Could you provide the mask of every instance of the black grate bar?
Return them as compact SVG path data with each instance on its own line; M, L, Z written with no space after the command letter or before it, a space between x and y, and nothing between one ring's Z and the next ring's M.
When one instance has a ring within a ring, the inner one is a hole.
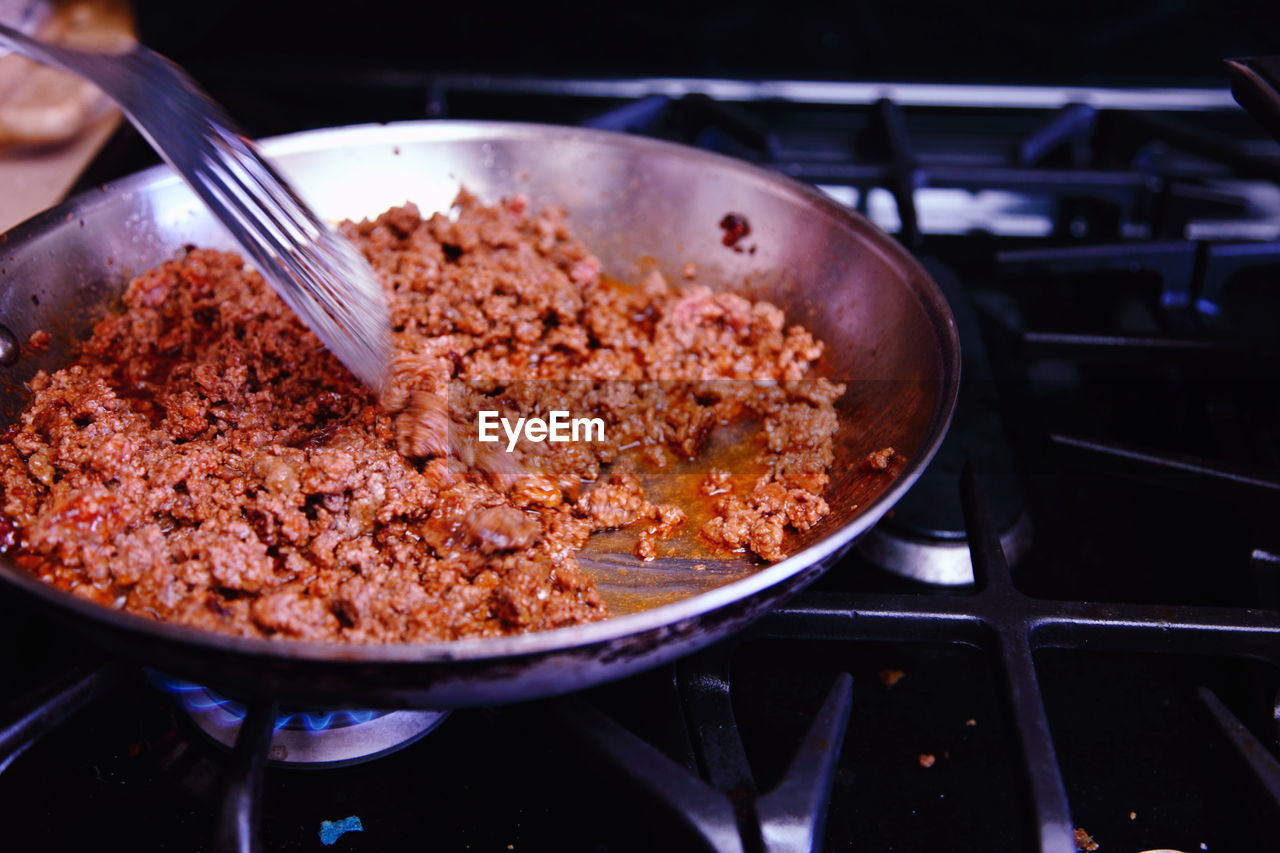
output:
M704 131L710 128L719 129L754 153L769 157L776 153L778 146L774 136L761 127L754 119L728 104L699 93L685 95L680 102L691 127Z
M795 179L816 184L848 185L862 188L874 186L888 186L892 179L892 167L882 164L855 163L845 164L841 163L782 161L769 165L773 168Z
M120 683L122 675L121 665L114 663L108 663L88 671L78 668L50 684L17 701L14 705L15 714L0 729L0 773L4 772L17 758L44 735L56 728L104 692Z
M639 737L580 698L568 698L552 704L553 712L567 729L585 740L595 751L648 793L665 804L702 842L705 847L718 853L743 853L743 845L733 807L726 796L698 778Z
M561 724L662 803L711 850L720 853L763 851L767 853L810 853L821 848L827 809L853 704L853 678L847 673L837 674L778 784L763 796L757 794L731 707L728 667L737 645L729 641L677 664L686 671L678 680L679 691L685 698L704 766L702 773L686 768L579 697L563 699L548 706Z
M1174 456L1112 443L1107 443L1061 434L1050 434L1050 441L1057 445L1090 455L1102 460L1119 463L1126 469L1138 474L1155 476L1163 481L1192 488L1201 488L1207 485L1225 486L1255 496L1261 494L1272 497L1280 497L1280 480L1189 457Z
M930 165L916 164L920 181L928 186L979 191L991 189L1035 191L1042 194L1055 193L1088 194L1119 200L1129 200L1135 191L1158 191L1164 181L1157 177L1129 172L1094 170L1022 169L1009 167L959 166ZM789 160L772 165L792 177L815 183L856 184L866 181L870 176L892 174L884 165L826 163Z
M755 796L756 786L745 753L734 715L730 691L730 672L732 644L720 644L676 663L677 681L691 729L695 751L704 776L713 786L728 793L734 800Z
M915 190L923 183L923 176L914 152L902 110L897 104L888 99L881 99L874 106L874 113L881 137L880 141L888 158L889 168L887 187L894 197L898 209L902 240L907 246L915 248L919 246L921 235L914 195Z
M1247 269L1262 267L1280 267L1280 243L1231 243L1211 244L1207 246L1205 267L1202 282L1195 307L1203 314L1217 318L1222 312L1222 305L1229 283L1236 274Z
M1170 335L1115 335L1036 331L1023 332L1020 339L1032 357L1062 357L1097 360L1168 360L1172 359L1243 358L1252 354L1256 349L1244 341Z
M1140 133L1166 142L1184 151L1227 166L1239 177L1255 177L1280 182L1280 164L1242 152L1235 141L1170 118L1131 111L1118 111L1110 114L1111 120L1135 129Z
M651 734L651 742L663 752L692 773L698 773L698 758L693 745L688 721L680 688L678 667L673 663L668 669L668 688L658 692L651 700L665 709L665 713L656 712L652 721L655 727Z
M1250 654L1280 661L1280 613L1270 610L1214 607L1055 601L1027 599L1033 605L1028 609L1039 614L1030 616L1036 646L1108 648L1140 651L1196 653L1199 644L1201 653Z
M1133 273L1148 272L1158 276L1161 283L1160 304L1167 309L1188 309L1192 303L1200 269L1201 248L1197 243L1186 241L1152 241L1139 244L1116 244L1005 251L997 254L997 261L1007 269L1018 271L1026 269L1045 269L1054 273L1068 273L1110 271Z
M1276 739L1276 743L1280 745L1280 689L1278 689L1274 697L1272 705L1272 724Z
M1177 236L1183 233L1188 220L1195 218L1212 219L1237 217L1246 215L1250 207L1248 200L1236 194L1184 181L1169 181L1157 200L1159 206L1155 214L1155 232L1164 236Z
M1063 145L1070 145L1073 165L1084 167L1088 158L1088 146L1097 120L1097 110L1085 104L1073 103L1062 108L1044 124L1018 142L1015 151L1015 162L1022 166L1033 166Z
M1280 555L1261 548L1254 548L1250 556L1250 565L1259 604L1264 607L1280 610Z
M1280 613L1268 610L1176 605L1084 602L1029 598L1016 594L1014 602L998 596L941 594L931 596L900 594L802 592L764 616L753 630L764 636L779 639L818 640L884 640L896 642L937 642L989 646L993 631L1005 626L1027 625L1037 647L1051 646L1069 648L1081 645L1162 652L1195 651L1197 642L1206 644L1204 653L1231 652L1255 654L1280 661Z
M845 640L856 639L981 644L990 640L990 631L980 612L982 601L978 596L956 595L919 596L908 594L855 594L822 592L802 592L765 614L750 630L771 638L811 640Z
M1174 266L1190 263L1194 258L1197 248L1195 242L1179 241L1153 241L1136 244L1130 243L1009 250L996 253L997 262L1005 266L1047 268L1057 272L1092 272L1100 270L1117 270L1135 272L1142 270L1164 271Z
M1201 686L1197 692L1199 698L1276 807L1280 809L1280 760L1234 715L1210 689Z
M662 95L652 95L637 101L630 102L583 121L581 125L591 128L633 133L649 132L664 119L671 103L670 98Z
M1023 761L1023 767L1038 828L1038 842L1041 853L1071 853L1075 850L1069 806L1032 657L1028 625L1014 623L997 623L1002 670L1007 686L1006 697ZM974 463L968 462L962 477L963 507L975 578L985 597L998 602L1019 595L1013 585L1008 563L982 491Z
M853 678L847 673L839 673L830 689L781 781L773 790L758 799L756 806L764 848L768 853L807 853L821 849L826 815L839 759L853 704Z
M1007 688L1006 699L1023 762L1023 769L1038 827L1038 841L1040 853L1075 853L1076 849L1068 800L1037 677L1029 639L1024 633L1006 631L1001 634L1001 664Z
M257 853L263 848L260 832L263 769L271 746L276 716L275 703L265 702L251 705L239 731L216 815L213 849L219 853Z
M448 93L445 86L438 81L432 81L425 86L424 114L427 118L438 119L447 117L449 113Z

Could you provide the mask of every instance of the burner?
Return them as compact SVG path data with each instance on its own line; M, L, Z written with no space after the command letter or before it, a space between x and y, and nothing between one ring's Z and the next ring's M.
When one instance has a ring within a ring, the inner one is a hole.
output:
M278 766L321 768L358 764L383 756L412 744L434 729L448 716L448 712L404 710L398 711L323 711L282 708L277 718L268 758L270 764ZM209 688L152 671L151 680L160 689L175 696L198 728L215 741L232 749L247 711L243 704L224 697Z
M874 565L901 576L925 583L948 586L960 586L974 583L974 576L968 538L917 537L904 532L891 525L880 525L870 531L858 544L858 551ZM1010 565L1018 564L1032 544L1032 526L1028 515L1023 511L1010 526L1000 531L999 542Z
M962 353L962 383L953 422L933 462L899 504L858 543L859 554L883 570L920 582L951 587L974 583L966 521L957 498L965 464L973 464L983 479L1002 548L1009 565L1017 565L1032 546L1033 527L1020 489L998 406L995 382L972 300L953 270L931 256L921 256L921 261L946 295L955 317Z

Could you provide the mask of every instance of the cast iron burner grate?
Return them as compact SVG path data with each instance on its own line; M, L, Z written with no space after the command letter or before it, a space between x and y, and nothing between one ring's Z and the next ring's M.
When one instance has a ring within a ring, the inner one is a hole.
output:
M616 770L607 786L644 794L624 801L631 818L663 814L681 843L724 852L832 847L1073 851L1082 824L1108 849L1263 849L1280 833L1280 678L1280 543L1274 521L1280 500L1280 416L1274 394L1280 263L1280 150L1217 92L1134 92L658 80L518 80L346 74L323 104L308 101L282 130L363 120L361 92L412 93L430 116L571 121L681 140L740 156L814 183L876 218L926 258L980 345L966 348L967 410L923 485L939 514L900 513L908 534L967 541L970 574L944 589L886 575L857 554L740 636L664 670L574 697L504 710L482 722L576 746L588 757L578 793L589 802L602 763ZM278 713L262 703L249 707L230 759L221 763L215 850L259 850L264 770ZM18 771L12 760L109 688L129 682L127 665L111 662L61 676L21 701L0 735L0 786ZM216 96L230 104L289 100L289 87L318 83L248 71L206 76ZM634 838L603 837L540 849L644 849ZM1034 533L1014 563L1000 539L1025 515ZM411 762L434 738L384 761ZM875 660L911 659L901 670L876 668ZM511 800L489 808L523 813Z

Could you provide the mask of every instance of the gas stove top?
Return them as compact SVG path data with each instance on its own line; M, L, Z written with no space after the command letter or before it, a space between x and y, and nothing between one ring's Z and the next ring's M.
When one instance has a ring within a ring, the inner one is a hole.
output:
M329 80L326 99L306 97L315 70L262 82L245 71L202 77L260 135L375 119L442 117L576 123L672 139L736 155L817 185L887 228L921 257L949 296L963 337L965 379L956 423L934 465L903 502L840 566L739 637L670 667L564 699L449 714L251 710L194 685L106 660L0 591L15 703L0 737L0 791L8 838L49 849L492 850L1046 850L1260 850L1280 836L1280 678L1280 412L1274 391L1280 306L1280 147L1221 89L1072 89L670 79L544 79L402 74ZM147 164L148 150L126 129L84 178L85 187Z

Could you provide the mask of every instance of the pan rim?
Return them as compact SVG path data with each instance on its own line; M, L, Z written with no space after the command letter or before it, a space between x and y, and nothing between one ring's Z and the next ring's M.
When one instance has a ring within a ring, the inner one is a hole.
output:
M931 276L907 250L867 218L843 206L813 186L732 157L666 141L603 130L537 123L459 120L421 120L324 128L264 139L259 143L266 156L286 156L349 147L490 138L577 141L645 149L670 156L703 161L707 167L736 174L771 191L815 205L885 262L897 268L929 318L942 359L937 402L926 431L928 442L884 491L823 540L743 578L683 600L582 625L501 637L456 639L423 643L368 644L243 637L155 620L104 606L52 587L0 558L0 578L57 607L104 624L108 628L228 653L347 663L418 664L457 661L483 661L536 655L604 644L643 634L668 630L776 586L847 546L873 526L919 478L944 440L956 407L960 376L960 340L948 302ZM21 223L5 234L0 249L10 252L36 240L70 218L132 192L154 192L181 180L167 165L161 164L89 190Z

